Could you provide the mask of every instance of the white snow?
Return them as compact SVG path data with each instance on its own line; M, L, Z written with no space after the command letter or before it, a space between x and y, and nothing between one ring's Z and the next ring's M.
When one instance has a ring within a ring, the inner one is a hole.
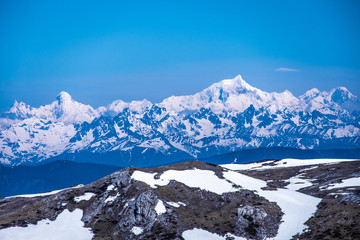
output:
M31 194L18 195L6 197L7 198L23 197L26 198L36 197L43 196L47 196L55 194L65 190L79 188L85 186L81 184L75 186L74 187L62 189L61 190L57 190L43 193Z
M177 208L181 206L186 206L186 204L182 202L165 202L169 205Z
M62 213L58 215L54 222L47 219L39 221L36 225L29 225L26 227L13 227L0 230L0 239L5 240L50 240L48 239L55 240L88 240L93 238L93 234L89 228L85 228L84 224L81 220L83 213L82 209L76 209L72 212L69 212L66 208Z
M308 187L313 185L311 181L307 179L301 178L301 174L296 176L295 176L287 180L288 183L289 181L289 185L286 186L286 188L291 190L296 191L302 188Z
M337 183L331 184L327 187L326 188L322 188L322 190L329 190L338 188L342 188L351 187L360 186L360 177L353 177L355 178L344 179L341 183Z
M162 215L160 214L166 213L166 208L163 202L164 201L158 200L157 205L155 207L155 212L156 210L157 215Z
M261 180L252 178L236 172L229 171L223 173L225 178L236 184L241 186L246 189L256 191L259 195L264 197L270 201L276 202L277 204L282 210L284 214L277 235L274 239L283 240L291 239L292 236L300 232L305 228L304 223L317 211L317 204L322 200L290 189L297 188L290 185L294 184L290 181L289 189L278 189L275 191L267 191L260 189L266 186L266 182Z
M258 170L265 169L280 168L289 167L304 166L322 164L334 164L342 162L357 161L359 161L359 159L293 159L287 158L289 159L285 159L278 161L273 160L271 161L260 162L245 164L225 164L220 166L233 170Z
M161 175L159 179L154 179L155 173L148 173L139 171L135 171L130 178L147 183L151 188L155 188L158 186L164 186L169 184L170 180L174 180L181 183L193 188L199 188L208 191L213 192L220 195L227 192L233 192L239 190L235 188L234 189L233 185L224 179L221 179L216 176L213 171L195 169L191 170L185 170L181 171L175 170L170 170L166 171Z
M138 180L136 181L141 181L148 184L150 187L155 188L158 186L164 186L168 184L169 182L168 180L162 179L154 179L154 175L155 177L156 173L148 173L136 170L133 174L132 173L131 179Z
M136 180L145 182L154 188L166 185L172 180L180 182L192 188L198 188L218 194L222 194L228 192L238 191L239 189L234 187L232 183L240 186L245 189L256 191L257 194L277 203L284 213L283 219L283 223L280 224L279 232L275 239L289 239L294 235L302 231L305 226L303 225L312 215L317 209L317 204L322 200L296 191L294 191L302 187L308 186L308 182L298 177L289 180L290 184L286 187L289 189L278 189L275 191L266 191L261 189L267 186L265 181L257 179L232 171L224 171L223 175L225 179L218 178L212 171L196 169L182 171L174 170L165 171L158 179L154 179L155 173L152 174L139 171L135 171L131 178Z
M120 196L120 194L118 193L114 196L110 196L103 202L108 203L109 203L113 202L116 198Z
M96 194L88 192L84 194L84 195L76 197L74 199L75 202L78 203L81 201L84 201L82 200L86 201L90 200L92 197L96 195Z
M142 234L143 232L143 228L135 226L131 229L131 230L133 234L138 235Z
M213 233L207 231L202 229L195 228L193 229L184 231L182 234L182 237L186 240L223 240L227 238L225 237L233 237L233 239L238 240L245 240L245 238L235 236L231 234L227 234L223 237L217 234Z
M111 184L111 186L110 184L107 188L107 191L112 191L115 187L115 186Z

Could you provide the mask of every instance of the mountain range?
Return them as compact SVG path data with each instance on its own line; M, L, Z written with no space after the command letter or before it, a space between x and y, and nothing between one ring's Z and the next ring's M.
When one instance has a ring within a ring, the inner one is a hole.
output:
M53 103L37 107L32 107L22 102L15 102L11 109L0 116L0 162L5 165L17 165L21 164L32 165L57 160L67 160L81 162L89 162L122 166L146 166L188 159L207 158L216 155L261 148L270 149L278 147L306 150L353 149L360 149L360 99L342 86L328 92L312 89L297 98L289 90L281 93L269 93L249 85L240 75L232 79L223 80L193 95L181 96L172 96L155 105L147 100L127 102L117 100L104 107L95 108L75 101L67 92L61 92Z

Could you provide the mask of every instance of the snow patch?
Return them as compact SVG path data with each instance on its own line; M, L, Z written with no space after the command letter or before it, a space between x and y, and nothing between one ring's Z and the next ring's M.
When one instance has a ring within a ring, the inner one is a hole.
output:
M120 196L118 192L115 196L110 196L103 202L108 203L109 203L113 202L116 198Z
M320 189L322 190L329 190L339 188L353 187L357 186L356 187L360 186L360 177L353 177L355 178L343 179L341 183L337 183L331 184L327 187L325 188Z
M111 186L110 184L107 188L107 191L112 191L115 187L115 186L111 184Z
M220 165L223 167L232 170L260 170L265 169L280 168L289 167L304 166L322 164L334 164L342 162L359 161L359 159L292 159L288 158L290 159L285 159L278 161L273 161L275 160L270 161L260 162L245 164L228 164Z
M90 200L92 197L96 195L96 194L88 192L84 194L84 195L76 197L74 199L75 202L78 203L81 201L84 201L82 200L86 201Z
M223 237L217 234L206 231L206 230L194 228L195 229L189 230L187 230L182 233L182 237L186 240L221 240L228 239L241 240L245 240L245 238L235 236L231 234L227 234Z
M166 208L163 202L164 201L158 200L157 205L155 207L155 212L156 210L157 215L162 215L160 214L166 213Z
M143 233L143 228L134 226L131 230L132 233L136 235L139 235Z
M239 173L231 171L223 172L224 177L230 181L247 189L258 192L257 194L264 197L270 201L276 202L278 206L283 210L284 215L282 219L283 222L280 224L277 236L273 239L291 239L292 236L298 233L302 232L305 227L304 223L316 212L317 208L317 204L320 203L321 199L317 198L292 190L291 189L296 187L289 186L290 189L278 189L275 191L266 191L261 189L266 186L266 182L258 179L255 179Z
M75 186L74 187L62 189L61 190L57 190L43 193L34 194L30 194L18 195L6 197L7 198L23 197L26 198L36 197L43 196L47 196L59 193L60 192L65 190L79 188L85 186L81 184Z
M232 186L234 185L223 179L221 179L216 176L213 171L196 169L191 170L185 170L181 171L175 170L170 170L166 171L161 175L159 179L154 179L155 173L148 173L139 171L135 171L130 178L147 183L150 187L155 188L158 186L164 186L169 184L170 180L174 180L178 182L182 183L192 188L199 188L206 191L213 192L220 195L227 192L232 192L240 190Z
M13 227L0 230L0 239L5 240L46 240L50 239L55 240L87 240L92 239L93 235L89 227L85 229L84 224L81 220L83 213L82 209L76 209L72 212L69 212L66 208L62 213L58 215L54 222L47 219L39 221L35 226L31 224L26 227Z
M169 205L177 208L181 206L186 206L186 204L182 202L165 202Z

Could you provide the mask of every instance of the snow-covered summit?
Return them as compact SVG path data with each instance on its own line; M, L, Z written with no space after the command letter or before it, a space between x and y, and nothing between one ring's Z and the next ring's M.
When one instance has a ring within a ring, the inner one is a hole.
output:
M11 108L6 114L13 114L12 118L18 119L31 118L40 119L48 121L57 121L62 122L66 124L78 123L86 121L87 122L91 122L94 118L99 117L98 112L93 109L90 105L86 105L73 100L69 93L62 91L51 104L39 106L38 108L29 106L23 102L18 102L15 100L14 104Z
M12 164L29 161L42 161L50 157L63 155L72 159L78 156L91 156L85 154L106 154L113 151L118 151L120 160L129 164L130 159L154 158L154 154L159 154L159 159L166 158L188 159L195 157L204 157L246 149L276 147L286 147L302 149L359 148L360 131L359 126L360 112L354 111L360 109L359 99L351 94L346 88L336 88L329 92L313 89L298 98L286 91L280 93L263 91L248 84L240 75L232 79L226 79L214 84L193 95L170 97L157 104L153 104L147 100L127 102L120 100L114 101L110 105L94 110L91 106L82 104L76 101L67 93L63 92L50 104L36 108L16 102L9 112L0 117L0 161ZM96 161L103 162L96 156ZM117 162L116 157L110 159Z
M51 116L66 124L76 123L83 122L91 122L94 118L100 116L90 105L86 105L73 100L71 96L66 92L62 91L57 97L55 101L49 105L42 106L41 108Z
M112 103L105 107L101 107L97 109L98 113L102 115L108 115L113 117L124 111L124 110L128 108L130 110L129 111L141 114L149 109L154 105L149 101L145 99L144 99L140 101L131 101L130 103L122 101L123 100L116 100L112 102Z
M324 91L320 92L319 90L315 88L308 91L304 94L299 97L299 103L296 109L310 112L316 110L323 113L327 113L335 111L339 111L341 112L344 110L351 112L355 110L360 110L360 103L359 98L350 93L351 92L344 87L335 88L328 92Z
M210 108L215 113L219 113L223 111L230 111L241 112L248 108L252 104L256 109L263 108L268 108L272 111L280 110L291 106L297 103L298 99L295 97L288 91L280 93L268 93L254 87L249 84L239 75L233 79L226 79L214 84L198 93L186 96L173 96L164 100L160 105L171 111L175 111L179 112L185 110L198 110L201 108Z
M27 118L31 111L31 106L26 104L23 102L19 102L15 100L13 105L8 112L15 115L15 117L22 118Z

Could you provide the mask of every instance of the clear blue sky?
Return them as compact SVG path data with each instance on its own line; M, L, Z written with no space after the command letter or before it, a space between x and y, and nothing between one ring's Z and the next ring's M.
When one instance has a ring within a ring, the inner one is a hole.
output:
M128 101L146 98L154 103L172 95L193 94L215 82L241 74L248 83L265 91L283 91L287 89L297 96L314 87L324 90L343 85L360 97L360 1L339 0L313 1L188 1L26 1L1 0L0 8L0 112L7 110L15 99L36 106L51 102L60 91L68 91L76 100L95 106L105 105L116 99ZM278 68L291 68L299 71L273 71Z

